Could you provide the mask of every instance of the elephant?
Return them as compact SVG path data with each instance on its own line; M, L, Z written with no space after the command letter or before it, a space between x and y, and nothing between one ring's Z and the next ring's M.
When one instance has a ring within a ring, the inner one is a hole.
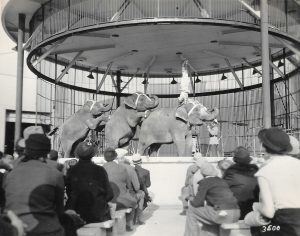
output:
M123 148L127 149L129 145L129 141L133 138L136 132L136 128L142 121L145 117L151 113L150 110L155 108L159 105L158 97L154 95L149 95L139 92L137 92L125 98L121 106L117 108L115 112L112 114L110 119L107 123L105 127L105 132L106 146L113 148Z
M159 147L163 144L168 144L173 143L176 145L178 156L192 156L192 136L191 127L201 125L206 121L210 121L215 119L219 112L217 108L209 110L199 102L189 99L186 103L176 108L164 108L158 109L152 112L146 120L142 123L139 137L138 148L138 153L141 155L146 155L146 149L149 148L149 155L150 155L158 151Z
M103 129L105 124L108 120L109 117L103 113L110 111L112 106L113 105L105 105L100 102L96 101L88 100L82 107L65 121L59 129L61 147L65 158L69 158L70 157L75 146L79 141L83 141L87 136L90 130L95 130L99 131L99 127Z

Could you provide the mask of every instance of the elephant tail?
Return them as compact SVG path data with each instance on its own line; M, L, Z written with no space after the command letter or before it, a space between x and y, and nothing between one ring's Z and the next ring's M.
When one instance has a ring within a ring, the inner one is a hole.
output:
M49 132L48 135L49 136L51 136L55 134L55 132L56 134L59 129L58 125L57 127L56 127Z

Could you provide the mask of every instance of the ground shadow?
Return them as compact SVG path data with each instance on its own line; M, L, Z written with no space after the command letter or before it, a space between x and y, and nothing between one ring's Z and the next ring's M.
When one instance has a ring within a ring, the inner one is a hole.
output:
M147 220L149 220L152 216L154 212L160 208L158 205L151 203L153 204L150 204L144 209L143 214L141 218L141 220L147 224ZM135 225L134 226L134 227L133 231L129 232L127 232L123 235L125 236L129 236L134 235L139 226Z

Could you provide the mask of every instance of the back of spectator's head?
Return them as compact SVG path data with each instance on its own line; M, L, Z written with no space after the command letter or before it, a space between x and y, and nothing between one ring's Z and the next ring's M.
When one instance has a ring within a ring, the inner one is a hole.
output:
M204 164L208 163L204 157L200 157L202 158L198 158L195 163L200 169Z
M117 157L118 161L124 162L125 160L125 156L128 152L126 149L118 148L116 149L115 150L116 154L117 152Z
M203 158L201 153L199 152L197 153L195 153L193 159L194 163L195 162L199 159Z
M294 137L290 135L289 137L292 148L292 150L286 154L288 154L294 156L296 156L300 154L300 144L298 140Z
M50 160L57 161L58 159L58 152L57 151L52 149L48 155L48 157Z
M250 157L250 153L247 148L246 148L242 146L238 146L234 151L233 154L233 158L234 162L241 164L249 164L251 162L252 158Z
M267 153L274 154L285 154L291 151L292 149L289 136L282 129L275 127L259 130L258 137L260 140Z
M217 165L218 165L218 166L221 171L225 171L231 166L235 163L230 160L222 160L220 161L219 161Z
M28 135L30 136L25 140L25 152L27 159L37 159L40 157L47 157L47 154L50 152L51 148L51 144L50 140L47 136L43 134L35 133L35 134Z
M75 155L75 157L79 158L81 160L91 160L93 158L97 151L97 146L93 144L90 144L86 142L80 142L75 149L74 153Z
M212 164L207 162L208 163L203 164L200 168L201 174L204 176L214 176L212 177L218 176L218 171L216 169Z
M110 162L116 159L117 155L117 154L115 150L116 149L110 148L106 148L104 152L104 159L108 162Z

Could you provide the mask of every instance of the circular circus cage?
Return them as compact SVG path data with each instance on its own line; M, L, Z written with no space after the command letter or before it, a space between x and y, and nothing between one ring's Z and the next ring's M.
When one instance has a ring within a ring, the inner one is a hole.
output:
M26 65L38 76L38 87L37 110L50 115L37 118L39 123L44 123L56 127L60 125L71 115L79 109L86 100L92 99L109 103L113 102L113 110L119 106L123 98L129 94L139 91L157 95L160 99L159 107L176 107L178 103L182 60L187 59L190 65L191 97L196 99L208 107L216 107L221 111L218 118L220 125L220 140L219 151L224 155L228 154L238 145L248 146L254 156L261 152L256 133L263 127L262 114L262 82L259 1L255 0L120 0L52 0L46 2L33 15L30 22L31 45ZM269 34L272 125L282 127L299 138L300 115L299 106L300 96L299 63L296 52L300 45L299 24L300 7L294 0L271 0L269 4ZM197 140L197 148L205 155L208 148L209 135L205 126L193 127ZM176 152L173 144L162 146L159 156L173 156ZM105 146L103 133L96 133L100 154ZM132 141L131 148L133 153L136 148L136 141ZM58 146L58 142L54 136L54 144Z

